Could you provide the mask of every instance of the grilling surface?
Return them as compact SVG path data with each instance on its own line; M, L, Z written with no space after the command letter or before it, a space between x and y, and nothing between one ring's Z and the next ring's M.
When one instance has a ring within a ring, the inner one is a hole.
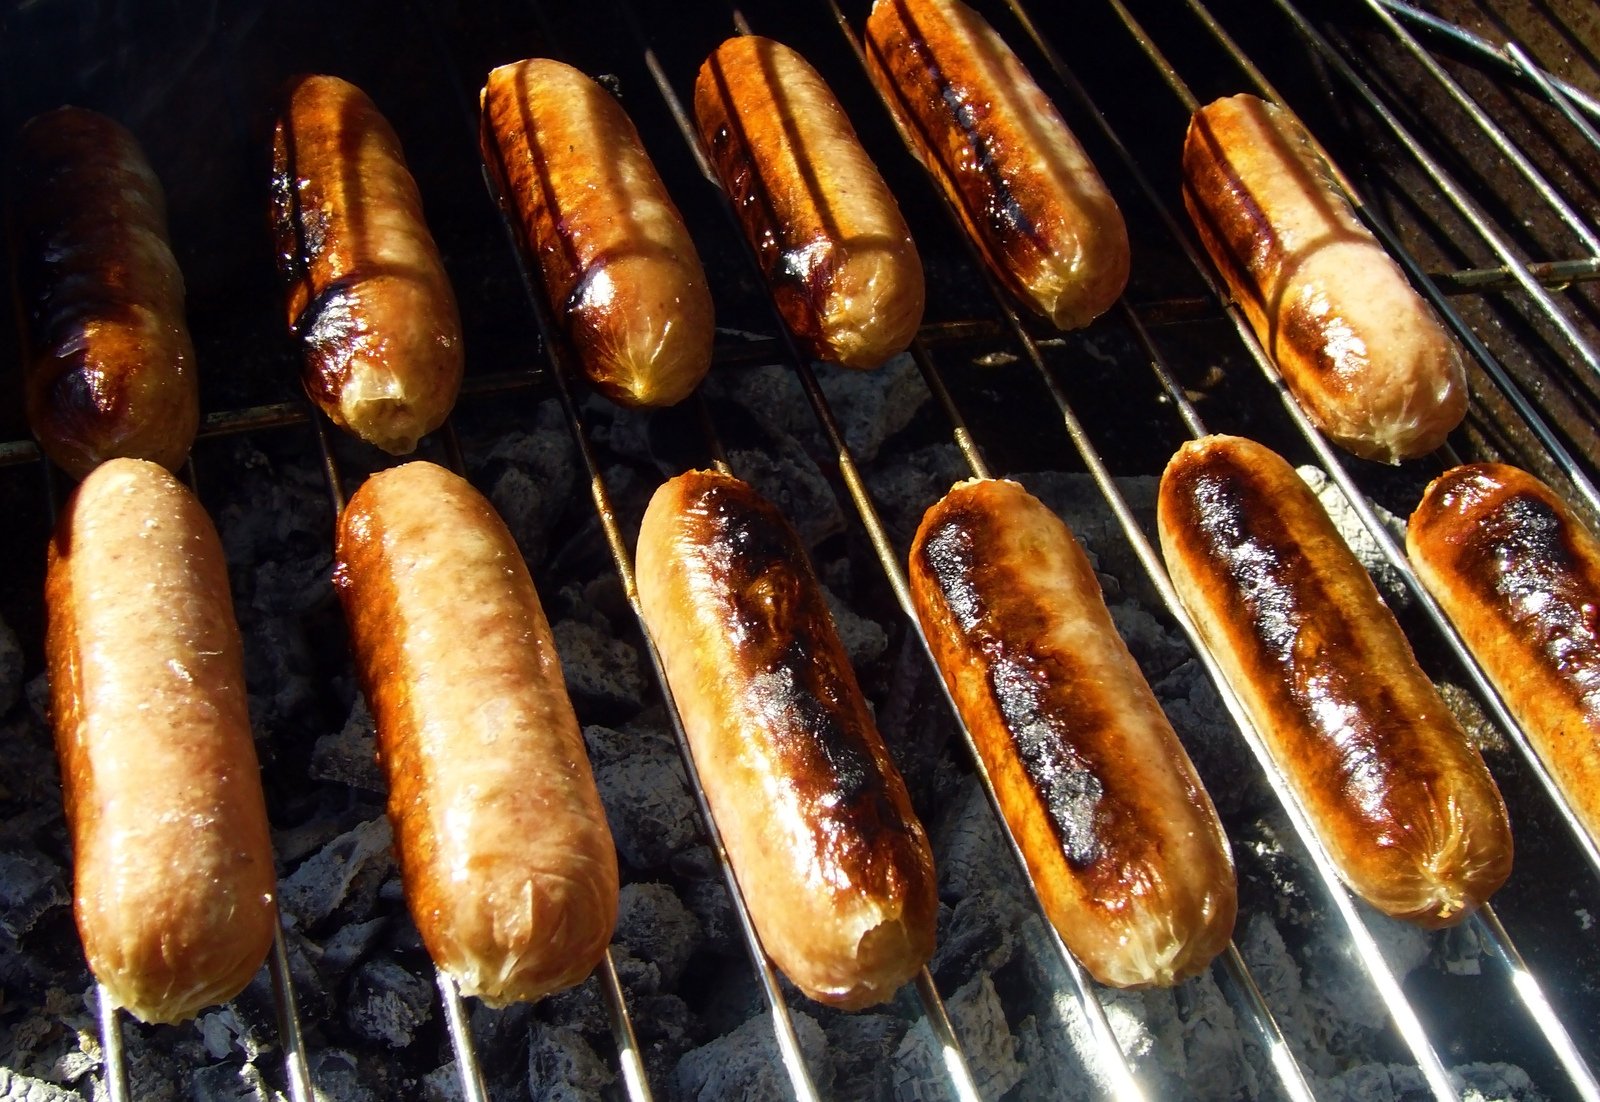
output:
M208 414L297 401L298 362L283 328L265 220L269 123L281 82L297 71L333 71L364 87L398 130L463 308L469 380L454 423L469 473L511 521L551 613L598 774L606 778L626 872L619 963L658 1097L783 1093L750 971L675 763L675 752L566 427L550 394L529 302L478 170L473 110L484 73L513 58L549 53L614 81L694 234L716 297L723 360L703 394L722 449L798 525L841 608L847 643L937 846L944 910L934 971L986 1097L1093 1096L1066 982L1013 875L927 664L903 622L790 369L760 337L776 333L760 284L644 67L643 52L609 3L546 9L509 3L437 8L169 5L151 13L48 0L13 13L3 45L6 134L35 112L68 101L113 112L141 138L166 188ZM198 489L222 528L247 641L250 686L314 1077L329 1097L446 1097L451 1076L428 966L396 892L380 792L327 578L333 519L313 431L303 423L201 442L194 457ZM1019 477L1066 516L1094 555L1117 615L1224 814L1241 872L1240 948L1318 1090L1330 1097L1404 1096L1417 1082L1266 789L1077 460L1052 406L821 4L747 8L753 28L798 48L828 78L901 203L929 267L928 334L935 361L993 470ZM27 689L4 715L17 749L0 776L5 878L0 1064L33 1077L89 1084L87 984L67 905L70 888L52 750L39 713L39 588L52 487L36 462L0 470L13 521L0 612L19 638L3 687ZM1105 141L999 6L984 9L1056 99L1122 203L1135 243L1130 302L1213 429L1253 435L1302 463L1309 454L1181 252ZM1586 1054L1597 1052L1599 954L1590 945L1595 879L1514 753L1481 725L1487 757L1512 809L1518 865L1494 904ZM1434 272L1494 265L1409 162L1282 24L1239 5L1218 15ZM1445 1059L1491 1097L1565 1097L1568 1087L1492 966L1466 933L1424 936L1395 926L1384 942ZM822 380L902 555L920 512L966 471L916 369L903 359L871 377L825 372ZM1112 316L1084 333L1047 340L1045 360L1146 523L1155 475L1185 435L1132 333ZM1153 1096L1272 1096L1271 1079L1211 978L1166 994L1104 996ZM1110 10L1053 14L1031 11L1174 211L1177 155L1186 113ZM187 1028L129 1031L137 1096L262 1097L251 1076L279 1079L269 989L260 980L242 1001ZM603 1012L593 987L530 1008L473 1018L496 1097L530 1077L535 1098L618 1090ZM1525 194L1500 194L1505 172L1370 20L1337 11L1331 29L1429 137L1442 128L1444 156L1536 260L1582 252ZM840 1017L791 995L814 1072L835 1097L933 1096L948 1090L910 999L880 1014ZM1453 300L1594 469L1594 385L1567 369L1567 350L1521 295L1492 292ZM714 458L694 409L636 415L588 397L581 408L630 544L646 498L663 477ZM1501 74L1459 63L1518 130L1553 136L1540 155L1590 212L1600 164ZM734 29L724 6L635 13L681 98L705 54ZM1244 78L1192 19L1150 4L1135 7L1202 99L1243 89ZM1478 377L1462 455L1507 458L1549 477L1552 465ZM1351 463L1377 502L1403 518L1440 466L1426 459L1396 471ZM1388 587L1427 666L1471 720L1476 709L1424 620ZM382 458L339 439L333 446L346 491ZM1562 297L1586 333L1594 303L1582 287ZM25 436L15 405L6 405L5 439ZM0 385L20 394L13 352ZM1493 25L1477 7L1450 14Z

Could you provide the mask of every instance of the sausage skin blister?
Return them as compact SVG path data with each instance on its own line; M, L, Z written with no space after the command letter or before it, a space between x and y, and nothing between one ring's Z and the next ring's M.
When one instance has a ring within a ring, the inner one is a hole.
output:
M856 136L846 114L820 75L796 51L764 37L742 36L725 41L700 68L693 100L699 131L755 252L780 314L809 356L855 368L873 368L908 347L919 326L926 296L921 261L895 200Z
M64 506L49 547L45 598L47 663L53 721L73 851L75 916L89 966L116 1004L146 1022L174 1023L238 994L261 967L274 937L276 880L259 770L250 730L242 651L221 544L211 521L194 495L160 465L136 459L112 459L92 471Z
M1082 328L1110 308L1126 285L1131 264L1127 231L1120 210L1082 147L1057 110L1006 43L974 10L957 0L876 0L866 24L864 44L869 73L914 153L938 183L977 248L1000 281L1024 303L1062 329Z
M496 180L507 213L520 232L529 260L539 269L550 306L574 347L586 376L605 396L627 406L667 406L685 399L709 370L714 332L711 294L692 240L628 116L609 93L578 70L552 59L530 59L493 69L481 94L481 143L484 162Z
M363 91L337 77L314 75L292 81L275 132L271 197L278 266L285 287L288 324L301 341L305 390L332 422L395 456L412 452L420 438L441 425L455 403L463 374L464 352L456 300L394 130Z
M1524 471L1499 463L1458 466L1431 482L1408 525L1407 548L1416 573L1456 627L1592 838L1600 842L1600 543L1548 486Z
M1436 450L1466 414L1468 395L1461 352L1436 315L1353 211L1303 126L1289 112L1252 95L1220 99L1195 112L1183 148L1183 198L1199 237L1285 382L1310 419L1335 442L1357 456L1394 463Z
M517 545L492 506L464 480L431 463L415 462L373 475L351 499L339 523L334 580L345 611L359 678L374 717L381 761L389 783L388 808L408 904L431 957L467 993L494 1005L531 1000L581 982L602 958L617 920L619 883L616 855L547 620Z
M976 745L1003 813L1023 853L1047 915L1077 959L1102 983L1123 987L1171 985L1201 971L1230 941L1237 907L1235 874L1226 836L1192 764L1116 629L1088 558L1061 519L1014 481L976 480L960 483L926 512L911 547L909 581L917 614L944 680Z
M931 849L862 694L800 540L779 511L734 477L697 470L668 481L653 496L641 526L637 555L638 596L669 683L713 817L762 946L777 967L810 998L853 1010L885 1001L923 966L933 951L937 900Z
M1431 928L1454 923L1485 901L1510 874L1512 842L1505 806L1483 760L1415 660L1410 646L1364 570L1302 479L1281 457L1259 444L1237 437L1211 436L1183 445L1163 474L1158 503L1159 536L1172 583L1346 884L1383 913Z
M165 203L161 186L132 134L113 120L84 108L64 107L35 117L23 127L11 174L10 232L23 347L25 403L29 425L48 458L78 479L106 459L122 456L146 459L175 470L184 463L199 425L199 400L193 348L184 317L184 279L168 243Z

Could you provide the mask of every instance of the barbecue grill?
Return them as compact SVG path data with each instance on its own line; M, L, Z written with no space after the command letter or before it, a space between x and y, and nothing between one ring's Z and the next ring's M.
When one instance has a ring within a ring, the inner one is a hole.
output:
M1600 522L1600 335L1592 283L1600 268L1600 19L1582 2L1349 3L1117 0L1067 7L1012 0L978 4L1056 101L1121 203L1134 243L1133 281L1119 305L1085 332L1061 335L1021 314L982 272L864 78L860 0L646 6L633 0L415 5L215 4L176 0L147 11L77 0L34 0L12 6L0 38L5 130L62 101L107 110L138 134L165 186L200 368L205 420L188 475L221 526L246 636L252 703L279 859L284 929L264 975L236 1002L182 1028L132 1026L98 1003L76 943L53 757L40 706L42 552L62 483L26 438L18 401L0 412L0 487L12 516L0 613L14 630L28 691L3 718L15 750L0 771L0 1097L220 1098L810 1097L1600 1098L1600 959L1589 932L1600 897L1600 858L1405 561L1396 528L1444 466L1478 457L1517 463L1552 483L1589 522ZM278 85L293 72L332 71L365 87L399 132L462 305L469 365L458 412L420 453L471 475L509 518L546 600L623 852L625 913L613 951L589 985L530 1009L467 1008L427 962L399 899L369 746L327 577L334 518L347 490L388 459L334 433L299 393L266 231L267 138ZM817 562L941 867L940 951L918 980L884 1010L846 1016L807 1002L765 964L728 875L633 595L631 549L645 500L664 476L716 463L752 481L797 523ZM1207 974L1172 992L1117 993L1089 981L1042 918L909 616L902 563L916 519L957 477L1014 475L1064 513L1095 557L1118 618L1221 810L1241 873L1236 943ZM1178 607L1151 539L1154 478L1181 441L1210 430L1248 434L1305 465L1400 616L1422 660L1481 744L1511 808L1518 865L1492 905L1459 929L1426 935L1381 917L1345 892ZM1200 257L1176 197L1181 134L1195 104L1249 90L1293 107L1343 170L1363 216L1426 291L1468 350L1472 408L1451 449L1393 470L1343 456L1311 430ZM585 392L484 182L476 140L476 90L493 65L539 54L610 77L695 235L718 303L718 364L700 394L672 412L626 413ZM900 201L929 269L928 319L909 356L868 377L811 366L782 331L685 113L699 61L726 35L754 31L793 45L827 77ZM0 385L21 394L11 353Z

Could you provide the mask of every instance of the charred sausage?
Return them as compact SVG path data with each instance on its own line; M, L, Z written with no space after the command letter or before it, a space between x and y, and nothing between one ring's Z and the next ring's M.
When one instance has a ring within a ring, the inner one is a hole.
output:
M892 195L859 142L840 104L819 74L796 51L764 37L744 36L726 40L703 64L695 86L694 105L700 133L738 213L782 316L809 356L855 368L873 368L907 348L920 323L925 299L921 260Z
M1174 984L1201 971L1229 942L1236 912L1236 882L1230 851L1216 812L1187 755L1115 627L1088 559L1062 520L1014 481L976 480L959 484L927 511L912 543L909 580L916 611L942 675L978 748L1004 816L1021 848L1046 912L1069 948L1099 982L1121 987Z
M46 590L46 652L52 712L74 858L74 911L89 966L115 1003L146 1022L176 1022L237 994L257 972L271 945L276 919L275 874L259 770L250 731L242 652L222 549L213 525L194 495L162 467L143 460L113 459L94 469L68 501L49 545Z
M609 398L629 406L666 406L685 399L709 370L714 332L712 300L693 242L628 116L609 93L576 69L551 59L530 59L492 70L482 94L482 154L531 261L540 271L550 306L568 335L589 380Z
M531 1000L582 981L602 958L616 923L619 890L617 860L550 630L526 566L508 530L486 500L465 481L434 464L415 462L374 475L353 496L339 523L335 583L343 604L359 675L376 723L380 757L390 784L388 806L408 904L433 960L469 993L492 1005Z
M740 480L713 472L695 471L670 480L654 494L641 526L637 556L638 591L647 624L658 648L706 796L762 946L773 961L808 997L851 1010L885 1001L923 966L933 950L937 901L931 849L867 707L799 538L777 510Z
M272 184L272 219L279 271L286 288L287 323L301 341L305 390L332 421L371 444L397 455L412 452L420 438L440 426L455 403L463 372L464 351L455 296L423 214L421 198L393 129L364 91L334 76L310 75L293 80L275 130Z
M1310 419L1337 443L1358 456L1394 463L1438 448L1466 414L1468 396L1461 353L1433 311L1354 213L1303 126L1288 111L1249 95L1238 95L1203 106L1191 119L1183 150L1183 198L1200 238L1268 354Z
M870 76L917 157L939 185L973 242L1000 281L1023 302L1063 330L1085 327L1113 304L1127 283L1130 265L1128 236L1120 211L1089 158L1056 109L1003 39L974 10L957 0L876 0L866 25L865 50Z
M115 121L87 109L64 107L36 117L24 126L14 164L10 226L23 345L25 402L29 424L47 457L79 479L101 462L118 455L146 459L175 470L185 461L199 425L199 401L193 349L184 315L184 281L167 239L166 209L161 187L132 134Z
M1158 501L1158 531L1172 582L1347 885L1381 911L1431 928L1454 923L1485 901L1509 875L1513 844L1503 801L1480 756L1420 668L1394 617L1308 487L1283 459L1258 443L1215 435L1183 445L1163 474Z

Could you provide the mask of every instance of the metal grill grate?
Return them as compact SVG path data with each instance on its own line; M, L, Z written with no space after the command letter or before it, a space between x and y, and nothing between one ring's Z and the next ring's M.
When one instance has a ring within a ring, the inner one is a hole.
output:
M1449 265L1408 225L1358 201L1358 210L1425 289L1477 360L1471 450L1508 456L1571 489L1571 499L1600 518L1600 499L1591 480L1600 451L1585 419L1599 384L1591 299L1566 284L1600 274L1600 245L1583 195L1571 198L1530 161L1521 168L1539 204L1570 236L1545 252L1531 251L1525 226L1507 226L1479 180L1463 183L1454 161L1462 144L1513 145L1506 128L1476 106L1467 136L1414 133L1415 105L1396 99L1392 74L1373 60L1403 50L1449 102L1460 102L1448 70L1472 70L1485 50L1522 77L1579 144L1594 145L1592 96L1577 84L1546 81L1522 47L1466 40L1432 17L1395 0L1371 0L1372 13L1307 14L1288 0L1277 0L1270 18L1255 7L1139 5L1113 0L1084 19L1102 35L1089 47L1066 31L1067 15L1009 0L985 12L1019 51L1029 39L1038 52L1034 72L1094 149L1128 215L1160 228L1136 255L1136 288L1090 335L1118 331L1127 374L1150 367L1156 387L1132 417L1169 453L1184 437L1239 418L1223 399L1248 397L1247 424L1314 456L1342 490L1423 613L1417 621L1523 757L1522 802L1511 798L1514 822L1561 823L1573 837L1557 843L1552 868L1568 853L1581 854L1590 869L1563 869L1577 898L1592 901L1600 857L1458 639L1414 577L1374 505L1410 506L1427 474L1394 476L1337 456L1301 416L1236 310L1229 308L1168 202L1181 120L1196 103L1195 87L1257 90L1303 113L1321 137L1329 102L1359 118L1350 128L1384 130L1395 157L1410 157L1430 189L1477 237L1458 246L1466 262ZM974 346L1015 355L1035 374L1061 421L1069 445L1098 488L1171 619L1188 635L1300 839L1323 892L1433 1095L1456 1098L1462 1087L1444 1063L1459 1052L1389 962L1372 917L1345 892L1174 598L1162 564L1120 482L1125 444L1099 411L1081 416L1083 340L1040 335L989 281L967 318L927 325L912 355L971 472L986 476L985 448L1005 448L986 409L973 418L973 387L962 366ZM655 52L677 12L633 10L621 2L587 11L531 9L540 41L515 43L511 53L568 55L576 28L607 28L615 67L649 75L625 86L631 111L652 94L677 125L683 148L710 177L677 93L693 74ZM833 453L830 458L882 568L882 583L909 618L901 554L878 512L870 486L812 369L770 314L758 324L775 338L719 348L718 366L776 362L793 368ZM604 536L626 596L637 615L629 547L580 402L567 387L561 347L532 284L525 298L553 367L470 376L463 404L495 395L555 393L577 443ZM1493 1007L1496 1016L1526 1015L1553 1055L1552 1078L1538 1087L1552 1096L1600 1097L1585 1060L1595 1052L1591 1023L1561 1023L1493 909L1472 924L1523 1004ZM1215 968L1216 979L1277 1078L1263 1094L1311 1098L1308 1073L1236 947ZM844 12L834 0L815 0L797 12L761 11L752 29L785 39L799 19L819 47L831 40L845 60L826 71L857 116L880 110L848 63L865 5ZM1136 1097L1142 1089L1136 1063L1118 1041L1103 996L1053 940L1091 1038L1086 1070L1114 1097ZM406 31L437 46L431 87L453 101L469 149L475 128L475 50L456 21L417 9ZM345 476L333 441L299 402L273 402L226 409L206 417L205 437L313 424L333 504L341 507ZM794 1096L818 1097L783 992L757 945L724 862L724 873ZM952 1095L979 1096L932 977L925 969L914 992L944 1054ZM627 1095L650 1097L621 982L608 957L602 976ZM311 1096L281 941L274 957L292 1098ZM1197 395L1186 336L1194 326L1227 331L1223 385ZM901 193L924 253L959 251L959 234L933 214L929 196ZM458 999L440 979L466 1098L487 1097ZM716 411L696 397L693 446L708 462L729 466ZM740 11L697 11L704 50L728 33L752 30ZM697 237L740 241L719 199L701 204ZM1232 35L1270 41L1273 32L1296 44L1289 59L1242 46ZM1088 60L1100 45L1148 64L1138 72ZM0 465L38 461L31 442L0 443ZM1543 979L1570 1001L1586 981L1552 972L1546 959ZM1507 925L1542 942L1544 932L1523 907ZM450 466L465 468L452 430L439 443ZM1440 37L1437 56L1408 32L1407 23ZM650 131L645 141L658 158L674 138ZM905 155L880 139L870 150L881 162ZM1147 132L1127 121L1142 111L1165 121ZM725 265L753 282L754 267L746 255ZM715 851L720 849L697 783L695 797ZM955 268L974 283L983 266L970 257ZM1497 323L1512 314L1521 327L1510 344ZM671 694L645 637L661 699ZM575 51L589 61L606 53L587 41ZM1154 295L1139 286L1142 267L1153 270ZM1387 177L1393 159L1363 166ZM1253 361L1261 382L1237 379ZM1167 164L1150 153L1165 138Z

